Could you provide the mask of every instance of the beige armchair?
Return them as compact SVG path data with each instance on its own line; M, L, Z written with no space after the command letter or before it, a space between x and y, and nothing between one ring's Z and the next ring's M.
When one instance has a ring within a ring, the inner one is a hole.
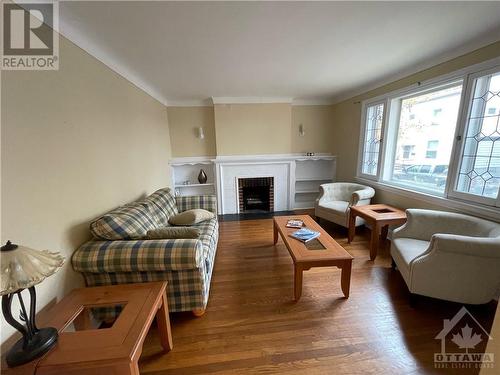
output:
M391 255L411 293L467 304L485 304L499 295L500 287L500 224L466 215L446 212L416 209L407 209L407 223L393 232L391 246Z
M320 194L315 205L315 217L322 218L348 228L349 211L351 206L370 204L371 199L375 193L374 189L370 187L353 183L329 183L320 185ZM365 222L360 218L356 218L356 226L362 225Z

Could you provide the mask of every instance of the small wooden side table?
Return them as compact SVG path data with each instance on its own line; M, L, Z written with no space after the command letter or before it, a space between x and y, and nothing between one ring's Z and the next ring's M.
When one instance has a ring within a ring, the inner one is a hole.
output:
M154 318L156 318L161 344L165 353L173 349L166 293L167 282L154 282L152 283L128 284L74 289L57 304L40 317L40 326L50 326L58 329L59 337L56 346L42 357L27 364L13 368L8 368L2 360L2 373L9 374L33 374L42 375L63 374L67 375L128 374L139 375L138 360L141 354L143 343ZM97 329L93 327L89 312L92 307L117 306L124 306L121 312L110 328Z
M389 225L401 225L405 223L407 218L405 211L385 204L372 204L374 205L353 206L350 208L349 225L348 240L349 244L353 240L355 232L355 220L357 216L362 218L372 227L370 246L370 260L374 260L377 255L380 236L384 241L387 237Z

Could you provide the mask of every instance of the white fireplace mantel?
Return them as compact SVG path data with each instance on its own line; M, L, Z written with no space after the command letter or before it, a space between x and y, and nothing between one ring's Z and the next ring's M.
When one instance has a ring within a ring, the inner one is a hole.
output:
M269 155L246 155L218 156L214 158L197 157L193 158L177 158L170 161L170 165L174 168L183 168L183 166L203 165L212 164L213 168L213 182L217 196L219 214L239 214L238 178L274 177L274 211L285 211L297 208L311 207L319 189L319 183L335 180L335 163L336 157L330 154L317 154L313 156L306 156L302 154L271 154Z

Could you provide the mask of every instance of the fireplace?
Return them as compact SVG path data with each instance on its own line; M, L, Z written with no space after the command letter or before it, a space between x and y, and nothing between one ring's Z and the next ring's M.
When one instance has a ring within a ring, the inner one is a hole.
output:
M238 187L239 209L239 213L260 212L270 212L274 211L274 177L258 177L256 178L238 178Z

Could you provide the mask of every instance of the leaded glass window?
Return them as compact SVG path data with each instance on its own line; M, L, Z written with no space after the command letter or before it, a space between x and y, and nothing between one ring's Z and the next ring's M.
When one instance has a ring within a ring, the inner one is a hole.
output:
M464 144L458 176L456 191L494 199L498 196L500 184L500 111L496 110L500 107L500 71L491 74L485 75L475 79L466 125Z
M380 150L380 146L382 138L382 130L385 106L384 103L378 103L373 105L367 106L365 121L365 133L363 145L362 162L362 166L361 170L362 174L374 176L377 175L378 169L378 163Z

